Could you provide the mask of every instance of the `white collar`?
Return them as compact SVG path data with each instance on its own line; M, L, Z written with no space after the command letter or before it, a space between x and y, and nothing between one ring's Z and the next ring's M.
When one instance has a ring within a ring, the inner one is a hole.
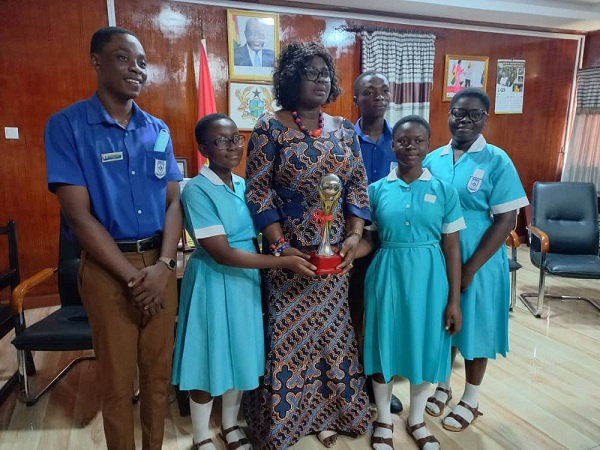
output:
M431 180L432 176L431 172L426 168L423 168L423 171L421 175L418 179L420 181L427 181ZM399 180L396 168L392 169L394 170L391 170L387 177L387 182L391 182Z
M479 136L473 143L465 153L474 153L482 151L487 144L485 139L481 133ZM452 139L448 144L442 151L439 155L448 155L450 152Z
M223 185L225 184L218 175L207 166L203 165L200 170L200 174L206 178L215 185ZM236 184L240 182L241 178L235 174L232 173L232 182Z

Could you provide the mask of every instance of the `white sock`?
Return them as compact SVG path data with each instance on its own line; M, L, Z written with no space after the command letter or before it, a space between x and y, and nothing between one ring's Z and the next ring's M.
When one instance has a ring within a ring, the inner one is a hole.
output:
M388 424L393 424L390 408L393 386L393 382L391 381L387 383L381 384L373 380L372 383L375 400L378 416L376 421ZM391 438L393 434L392 430L381 427L376 427L373 435L376 437ZM376 450L388 450L388 446L384 444L376 444L372 447Z
M213 402L212 398L209 402L203 404L194 402L190 396L190 410L192 423L193 437L193 443L199 443L207 439L212 437L209 425ZM215 446L211 444L202 445L202 450L216 450Z
M224 393L222 397L222 429L225 430L237 425L239 426L238 417L240 407L243 393L243 391L233 389ZM247 436L240 430L236 430L224 435L228 443L233 443ZM246 450L251 448L249 444L239 447L239 449Z
M408 419L408 425L413 426L424 422L424 413L431 386L430 382L424 382L420 384L410 384L410 409ZM423 438L433 434L426 427L422 427L416 430L415 430L413 434L416 439ZM426 443L423 448L425 450L434 450L439 449L439 445L435 443Z
M478 402L479 396L479 390L480 386L471 384L466 381L464 393L461 400L466 403L470 406L474 408L478 407L479 400Z
M449 395L444 392L440 391L436 389L433 395L434 398L444 404L447 402ZM438 383L438 387L445 389L451 392L451 384L450 386L451 372L444 382ZM440 409L435 403L431 402L427 402L426 405L428 409L432 412L436 414L440 414Z
M479 389L480 385L473 385L467 382L466 381L464 393L461 400L473 408L478 408ZM452 412L457 415L463 417L468 423L472 422L474 418L471 411L459 405L456 405ZM450 417L445 417L443 423L453 427L462 428L462 425L460 424L454 419Z

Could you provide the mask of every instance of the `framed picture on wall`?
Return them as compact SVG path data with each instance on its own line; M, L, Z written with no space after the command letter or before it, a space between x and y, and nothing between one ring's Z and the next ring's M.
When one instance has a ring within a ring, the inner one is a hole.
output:
M187 178L187 172L188 174L187 167L187 158L183 157L176 157L176 162L179 169L181 173L183 178Z
M488 57L478 56L446 55L445 64L443 92L442 101L448 101L461 89L467 87L474 87L486 90L486 86L488 67Z
M243 10L227 10L228 47L229 67L229 79L234 80L262 80L267 81L271 80L275 60L279 53L279 26L278 15L274 14L251 12Z
M241 131L252 131L258 118L266 112L273 112L281 108L276 104L273 96L271 84L261 83L245 83L229 82L229 115Z

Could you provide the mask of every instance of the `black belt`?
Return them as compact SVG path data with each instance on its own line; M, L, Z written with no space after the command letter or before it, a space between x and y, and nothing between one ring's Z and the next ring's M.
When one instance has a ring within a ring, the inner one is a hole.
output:
M134 241L116 241L117 245L121 251L126 253L131 252L141 253L152 250L160 248L161 242L162 240L159 234L146 238Z

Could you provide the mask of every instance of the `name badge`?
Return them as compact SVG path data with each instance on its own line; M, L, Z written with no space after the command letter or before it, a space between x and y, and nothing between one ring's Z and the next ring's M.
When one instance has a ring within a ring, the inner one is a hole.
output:
M155 159L155 176L160 179L162 179L166 174L166 160Z
M476 192L480 189L485 171L481 169L476 169L472 176L469 179L467 186L467 190L472 193Z
M424 201L430 203L434 204L435 203L437 198L436 195L430 194L425 194Z
M123 152L111 152L113 153L109 153L101 154L101 160L103 163L116 161L123 160Z

